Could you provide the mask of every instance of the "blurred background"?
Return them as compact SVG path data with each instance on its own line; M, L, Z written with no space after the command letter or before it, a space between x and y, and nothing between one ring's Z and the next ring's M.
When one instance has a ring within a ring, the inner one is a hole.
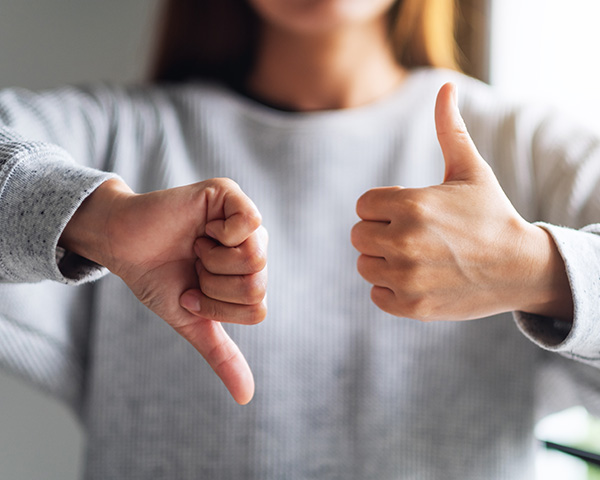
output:
M600 1L593 0L460 0L461 12L458 35L465 71L490 83L507 94L518 98L554 104L569 114L582 118L600 131L600 62L596 61L600 38ZM159 0L43 0L0 0L0 88L19 86L34 89L51 88L62 84L104 81L133 82L143 79L149 62L149 51L152 44L152 27L158 14ZM59 403L0 370L0 478L10 480L75 480L78 476L85 442L81 429L71 414ZM537 435L541 438L600 451L600 423L580 407L544 419L538 426ZM557 452L550 452L539 448L538 479L592 480L600 476L582 462Z

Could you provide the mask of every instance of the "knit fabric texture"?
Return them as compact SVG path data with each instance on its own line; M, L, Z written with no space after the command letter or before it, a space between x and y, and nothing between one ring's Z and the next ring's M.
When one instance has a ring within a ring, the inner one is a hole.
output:
M39 92L10 90L0 93L0 319L0 364L63 399L78 414L88 436L84 478L255 480L292 479L346 480L533 479L533 429L537 414L579 403L600 411L600 287L600 227L600 146L598 137L575 122L536 106L522 107L497 96L489 87L456 73L442 70L416 69L396 92L370 105L346 110L305 113L282 112L259 104L217 85L198 83L168 87L123 87L104 85ZM385 314L370 302L370 286L356 272L357 253L349 242L358 197L372 187L387 185L422 187L442 182L444 165L434 128L434 102L439 87L449 79L458 84L461 112L476 144L520 214L550 231L566 263L575 305L574 324L516 312L468 322L423 323ZM245 354L255 375L257 392L250 405L239 407L197 352L160 319L140 304L120 279L93 263L56 247L60 234L78 206L98 185L117 174L137 192L157 190L217 177L232 177L257 204L269 234L269 316L260 326L225 326Z

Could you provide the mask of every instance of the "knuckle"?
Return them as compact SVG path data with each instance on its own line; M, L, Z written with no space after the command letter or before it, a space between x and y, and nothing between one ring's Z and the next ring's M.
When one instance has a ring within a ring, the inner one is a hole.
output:
M248 226L253 232L257 230L261 225L262 221L262 217L259 211L255 208L248 208L241 214L243 219L243 224Z
M414 299L427 295L428 282L427 281L428 273L418 261L407 262L407 263L398 274L396 279L396 283L403 298Z
M221 188L228 190L233 189L238 189L240 188L238 184L230 178L226 177L219 177L211 180L211 181L216 187Z
M263 250L266 251L269 241L269 234L267 229L266 229L261 223L256 230L255 234L256 238L256 243L261 246L259 247Z
M407 315L411 318L425 322L430 322L433 318L433 307L427 296L418 296L407 302Z
M209 268L214 262L215 251L214 246L215 248L216 243L206 238L201 238L196 241L195 246L195 252L198 257L198 261L200 265L204 268Z
M428 222L432 215L431 213L431 209L427 201L419 195L415 195L410 198L406 200L406 204L404 207L406 215L408 220L418 225Z
M198 281L200 286L200 290L204 293L208 295L213 286L212 284L213 282L214 274L210 273L206 268L203 263L201 267L196 269L198 276Z
M368 257L362 254L358 257L357 262L357 270L359 274L364 278L367 274L368 276L370 262Z
M374 286L371 290L371 299L375 305L382 310L388 313L392 313L395 297L395 295L393 291L387 288L380 287Z
M260 272L266 268L267 262L267 254L265 250L259 246L253 246L249 251L245 253L244 261L244 265L247 271L252 273L256 273Z
M351 244L358 250L360 250L363 239L362 227L362 223L356 223L352 228L350 234Z
M266 292L266 282L262 275L256 274L244 277L243 282L243 298L246 304L253 305L260 303L264 299Z
M201 303L201 309L200 313L202 317L208 318L212 320L220 320L223 316L223 312L217 307L217 302L213 301L205 301Z
M363 193L358 199L356 203L356 211L359 215L360 217L361 212L366 208L369 202L370 196L372 195L371 191L366 191L368 192Z
M260 303L246 307L247 311L247 320L245 323L249 325L255 325L261 323L266 317L267 312L266 301L259 302Z
M403 269L407 270L405 273L413 275L419 261L422 258L421 253L422 243L416 234L412 233L405 233L403 234L395 235L392 240L394 245L390 249L395 260L402 265Z

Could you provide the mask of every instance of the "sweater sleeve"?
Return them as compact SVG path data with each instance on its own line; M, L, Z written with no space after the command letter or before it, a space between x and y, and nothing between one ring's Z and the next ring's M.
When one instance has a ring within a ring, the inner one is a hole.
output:
M111 111L97 97L75 88L66 88L56 91L37 94L22 90L11 90L0 92L0 206L0 281L23 283L37 282L46 279L67 283L78 283L96 278L104 273L103 268L87 260L58 248L58 241L64 228L75 211L87 196L102 183L115 175L104 171L110 151L111 127Z
M83 200L103 182L116 176L111 173L117 135L116 123L119 102L114 88L96 87L89 90L69 88L37 93L21 90L0 91L0 366L63 400L77 411L81 405L87 358L87 337L92 316L90 309L93 286L88 284L75 287L64 285L84 283L105 274L104 268L57 246L63 229Z
M560 353L571 358L600 367L600 225L591 225L581 230L576 230L538 222L539 226L547 230L554 239L564 261L573 297L574 311L573 324L566 322L521 312L515 312L516 323L526 336L543 348Z
M575 309L573 323L522 312L513 312L517 326L529 339L544 349L600 367L600 224L600 134L572 117L538 104L521 105L508 101L480 84L470 80L462 89L470 94L464 96L464 117L470 132L483 157L489 162L507 195L524 218L547 230L554 240L564 261L570 284Z
M548 231L554 240L564 261L573 297L574 315L572 323L519 312L514 313L517 325L527 337L543 348L600 367L600 134L573 120L561 115L551 114L541 121L534 132L530 150L533 188L537 210L536 215L537 225Z

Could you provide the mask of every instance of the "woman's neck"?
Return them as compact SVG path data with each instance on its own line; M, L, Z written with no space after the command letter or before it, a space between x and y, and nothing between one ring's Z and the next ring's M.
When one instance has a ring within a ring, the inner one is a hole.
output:
M345 26L334 32L309 35L285 31L269 25L263 27L256 64L248 80L246 88L253 95L269 103L300 111L310 111L349 108L367 104L389 93L401 83L405 75L405 70L397 64L387 37L387 29L381 20L364 25Z

